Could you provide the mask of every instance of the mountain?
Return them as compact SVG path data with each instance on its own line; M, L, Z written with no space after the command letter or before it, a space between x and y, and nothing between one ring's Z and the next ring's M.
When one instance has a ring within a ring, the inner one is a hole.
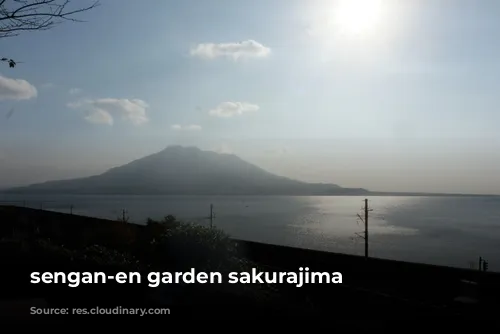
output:
M51 181L18 188L9 189L8 193L47 193L70 194L133 194L140 195L155 194L190 195L361 195L369 192L363 189L343 188L335 184L322 184L302 182L272 174L231 154L221 154L209 151L203 151L194 147L171 146L159 152L111 169L99 175L69 180Z

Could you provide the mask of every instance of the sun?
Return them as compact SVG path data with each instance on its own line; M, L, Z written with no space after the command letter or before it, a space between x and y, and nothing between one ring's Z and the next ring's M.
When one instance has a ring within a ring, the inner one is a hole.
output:
M332 9L332 15L331 20L337 31L343 34L356 35L365 35L374 33L379 26L382 20L383 5L381 0L337 0Z

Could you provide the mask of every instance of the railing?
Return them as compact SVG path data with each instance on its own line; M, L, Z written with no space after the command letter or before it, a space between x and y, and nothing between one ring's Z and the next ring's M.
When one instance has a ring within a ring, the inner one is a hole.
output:
M115 220L123 220L132 223L145 224L147 220L147 217L140 217L140 219L131 219L129 215L130 212L126 209L116 209L110 208L105 215L96 215L71 203L55 201L37 201L15 200L6 201L4 200L0 200L0 206L11 206L29 208L39 210L49 211L86 216L97 218ZM209 207L210 215L202 217L193 217L187 220L187 222L198 225L215 227L215 214L213 211L213 207ZM166 212L165 216L171 213Z
M74 205L70 203L68 204L62 204L56 201L28 201L24 200L22 201L18 200L16 201L0 201L0 206L13 206L30 208L35 209L45 210L47 209L51 211L59 211L59 210L50 209L50 203L58 205L56 206L61 208L66 207L68 209L66 213L72 214L74 209Z

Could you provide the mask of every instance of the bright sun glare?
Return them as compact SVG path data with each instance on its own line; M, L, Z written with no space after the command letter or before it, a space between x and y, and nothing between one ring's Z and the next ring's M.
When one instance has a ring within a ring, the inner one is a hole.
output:
M382 18L382 2L379 0L337 0L335 5L332 9L332 15L333 25L343 34L365 35L373 32L379 25Z

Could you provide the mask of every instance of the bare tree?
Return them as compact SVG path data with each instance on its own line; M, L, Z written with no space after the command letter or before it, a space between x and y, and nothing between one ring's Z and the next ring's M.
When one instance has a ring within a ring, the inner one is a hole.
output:
M91 4L85 7L71 9L71 0L0 0L0 38L3 38L16 36L23 32L30 31L37 31L50 29L57 24L66 21L83 22L74 18L75 14L90 10L98 6L100 1L96 0ZM9 67L15 67L17 63L13 60L8 58L1 58L0 60L9 63Z

